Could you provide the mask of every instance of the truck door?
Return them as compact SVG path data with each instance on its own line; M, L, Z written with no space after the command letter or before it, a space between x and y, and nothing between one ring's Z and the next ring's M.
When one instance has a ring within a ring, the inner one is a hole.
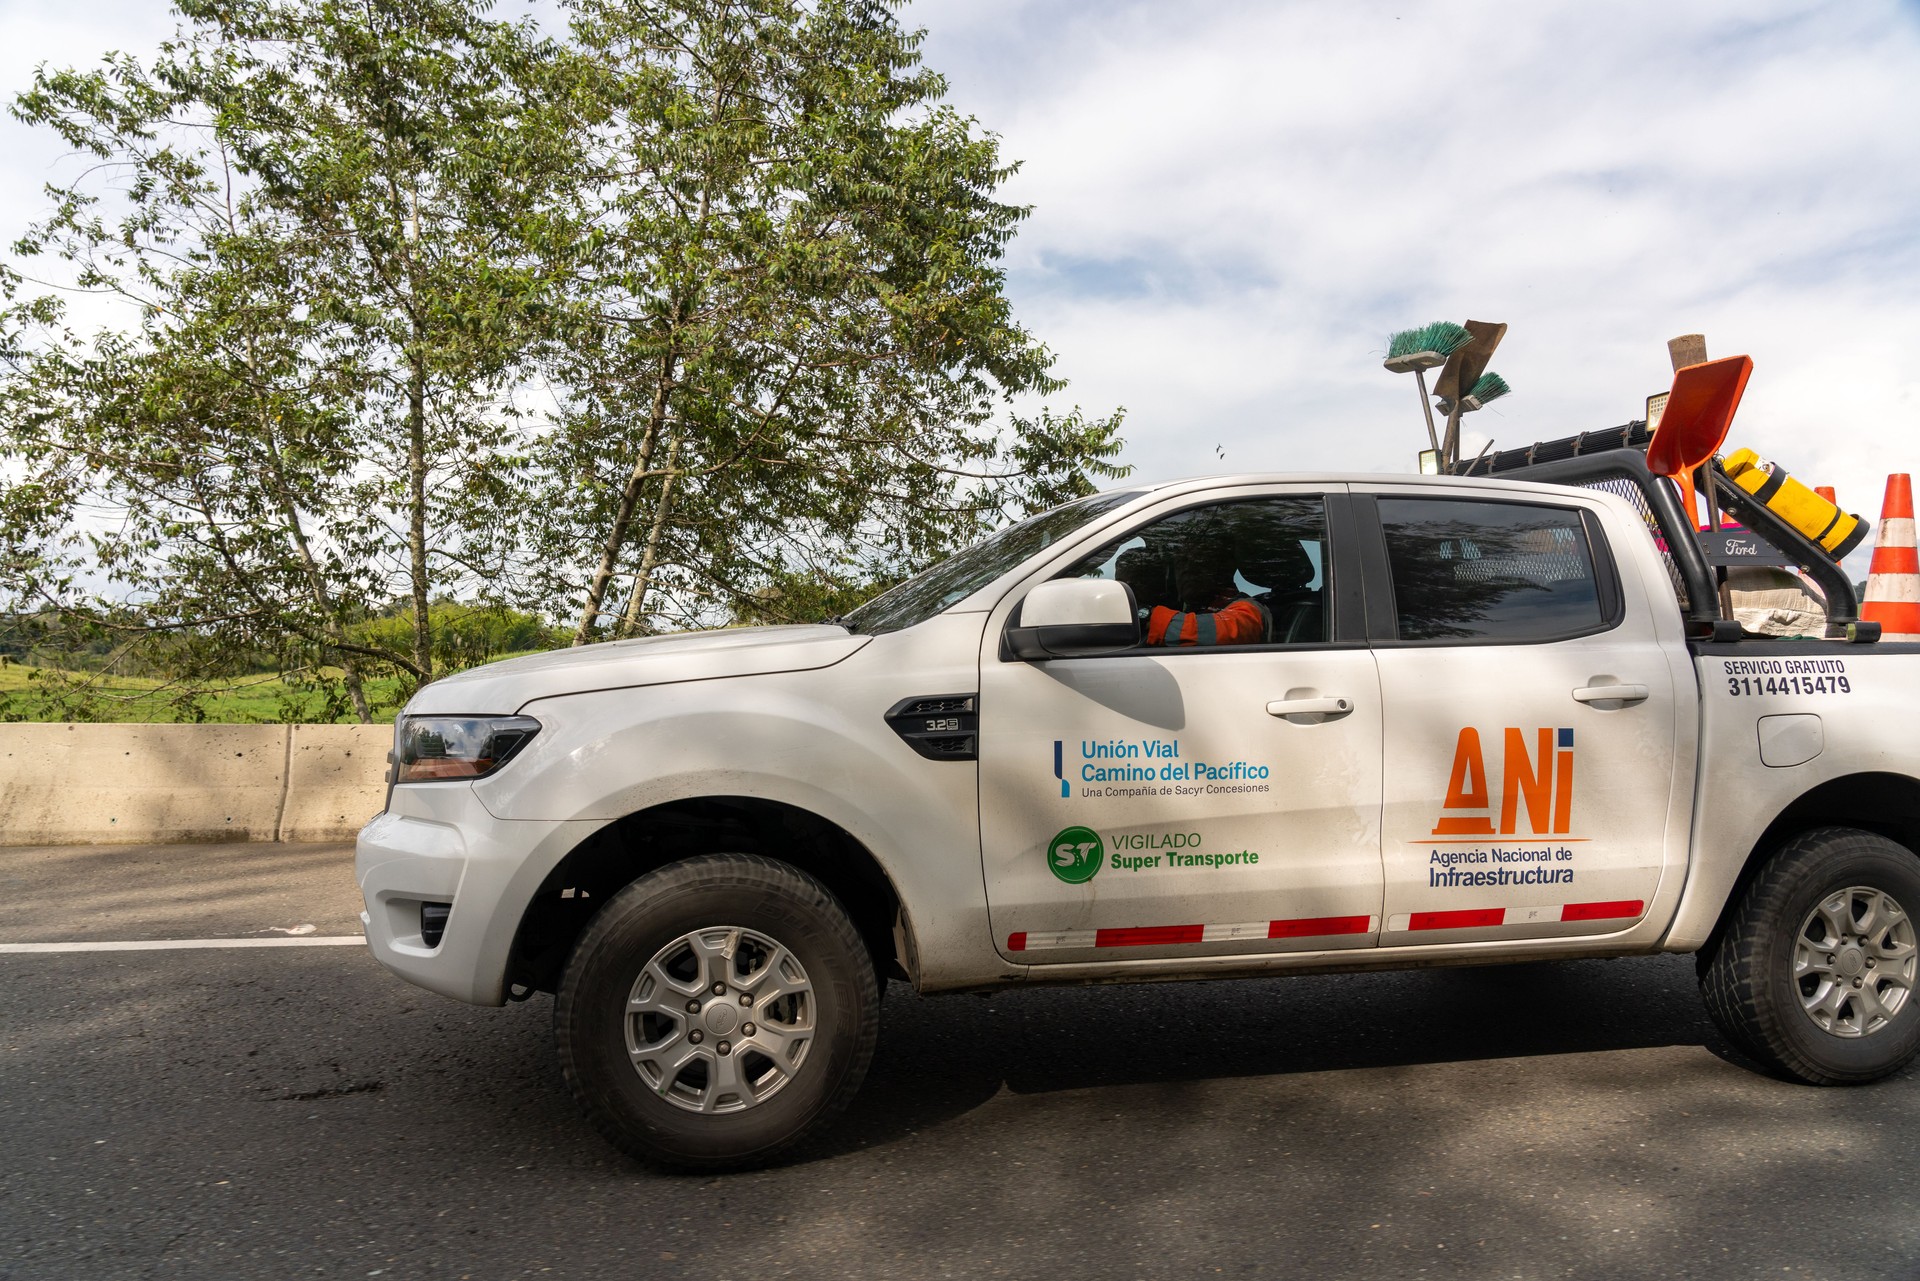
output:
M1381 677L1385 752L1383 835L1385 886L1383 946L1604 934L1628 930L1645 915L1663 871L1670 829L1684 836L1683 805L1675 802L1676 698L1669 658L1639 578L1624 583L1608 546L1601 505L1488 491L1444 495L1382 488L1376 495L1355 494L1356 509L1373 536L1366 544L1369 627Z
M1030 662L1008 660L999 644L1016 601L1001 606L988 628L981 666L980 800L985 880L996 944L1007 958L1035 965L1368 947L1380 924L1380 705L1373 659L1366 646L1346 493L1267 486L1231 502L1170 500L1163 513L1059 570L1054 577L1099 576L1126 581L1152 630L1194 643L1146 646L1111 655Z

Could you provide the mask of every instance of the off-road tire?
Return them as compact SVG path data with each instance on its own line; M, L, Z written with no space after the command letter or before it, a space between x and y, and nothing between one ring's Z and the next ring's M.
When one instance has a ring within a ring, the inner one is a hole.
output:
M1920 910L1920 856L1887 838L1854 828L1823 827L1798 834L1773 854L1746 888L1717 944L1700 958L1700 988L1714 1022L1734 1048L1785 1078L1816 1085L1859 1084L1881 1079L1899 1070L1920 1052L1920 992L1910 992L1890 1018L1865 1035L1840 1036L1822 1026L1807 1009L1794 970L1801 929L1820 904L1855 886L1875 890L1899 904L1911 921Z
M754 854L720 854L689 859L647 874L612 897L591 921L566 963L555 1006L555 1042L565 1080L592 1122L613 1144L646 1163L676 1171L718 1171L763 1165L830 1124L855 1096L869 1067L877 1038L879 985L872 958L843 906L819 881L786 864ZM715 1115L691 1113L648 1085L630 1057L628 1001L642 972L663 948L689 933L725 926L757 932L788 948L811 982L814 1034L800 1068L775 1094L739 1112Z

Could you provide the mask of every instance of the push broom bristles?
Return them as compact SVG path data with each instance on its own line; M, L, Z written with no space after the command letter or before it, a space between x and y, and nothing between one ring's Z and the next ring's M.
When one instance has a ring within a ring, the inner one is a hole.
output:
M1511 389L1504 379L1490 371L1483 374L1476 382L1466 398L1467 408L1479 408L1496 399L1509 393Z
M1388 353L1384 365L1391 373L1438 367L1455 350L1472 340L1472 334L1462 326L1449 322L1434 322L1425 326L1397 332L1390 336Z
M1460 407L1461 413L1472 412L1483 407L1488 403L1509 393L1511 389L1504 379L1490 371L1483 374L1475 383L1470 393L1463 398ZM1438 403L1442 414L1452 415L1454 408L1453 402L1443 399Z

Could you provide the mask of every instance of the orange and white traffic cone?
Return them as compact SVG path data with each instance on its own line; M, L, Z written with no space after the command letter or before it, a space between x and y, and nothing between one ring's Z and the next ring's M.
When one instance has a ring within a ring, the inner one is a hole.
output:
M1889 475L1863 604L1860 610L1862 619L1881 623L1883 641L1920 641L1920 552L1916 552L1914 511L1910 476L1902 472Z

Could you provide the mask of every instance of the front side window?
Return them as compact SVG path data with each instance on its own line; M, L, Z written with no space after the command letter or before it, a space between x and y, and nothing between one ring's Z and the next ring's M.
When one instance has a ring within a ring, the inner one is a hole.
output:
M1179 649L1262 644L1307 644L1328 638L1325 500L1317 496L1287 496L1216 504L1174 513L1105 545L1073 565L1060 577L1098 577L1128 584L1140 613L1144 644L1152 648Z
M1398 639L1405 641L1462 640L1521 642L1560 639L1604 629L1608 611L1597 578L1587 532L1579 510L1534 504L1474 499L1414 499L1381 497L1378 503L1389 563Z

